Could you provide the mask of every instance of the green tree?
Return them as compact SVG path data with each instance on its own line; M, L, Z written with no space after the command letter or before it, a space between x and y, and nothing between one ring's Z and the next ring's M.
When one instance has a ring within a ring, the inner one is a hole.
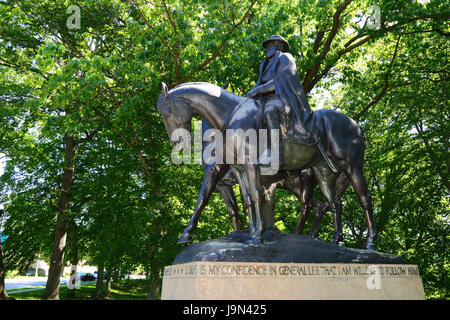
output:
M183 248L175 244L193 210L202 175L200 165L175 166L170 163L170 145L161 119L155 110L162 80L172 86L189 81L206 81L221 85L230 81L232 91L243 96L256 81L262 57L261 42L273 34L282 34L289 42L305 89L314 107L335 108L359 121L365 130L367 141L365 172L373 195L381 251L399 254L419 265L428 297L442 298L448 296L448 169L448 42L450 10L446 1L374 0L307 0L297 1L249 0L237 2L160 0L157 4L149 1L89 0L80 2L80 29L67 27L69 1L37 0L13 1L0 1L0 150L8 159L5 173L0 179L0 199L9 218L5 226L4 258L6 268L26 268L38 251L50 258L52 269L45 298L59 298L59 278L66 250L72 263L82 258L109 270L109 276L141 267L150 277L149 298L159 298L162 271ZM200 241L226 234L232 230L223 201L215 194L203 215L194 241ZM361 209L353 192L347 191L343 198L346 245L359 247L364 241L366 228ZM289 193L277 191L276 224L288 232L294 229L300 205ZM320 230L325 240L332 238L331 218L326 215ZM379 24L369 9L374 4L380 9Z

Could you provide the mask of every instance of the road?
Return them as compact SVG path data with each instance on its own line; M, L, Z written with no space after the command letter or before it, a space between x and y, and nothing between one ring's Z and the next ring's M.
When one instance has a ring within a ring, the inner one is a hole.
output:
M42 289L45 287L47 281L47 277L37 277L39 278L31 277L26 278L5 279L5 283L6 289L8 294L12 294L31 291ZM60 278L60 286L66 286L69 278ZM95 281L89 281L85 282L81 282L81 284L89 284L97 282ZM22 290L16 290L21 288L29 288ZM7 291L12 289L17 289L11 292Z
M16 291L11 292L11 293L15 292L16 293L35 290L41 289L41 286L45 287L47 281L47 277L35 277L32 276L24 278L26 277L17 278L5 279L6 290L25 288L29 288L24 290ZM143 275L130 275L126 277L129 279L143 279L146 277ZM61 285L67 285L69 278L60 278ZM81 284L87 284L94 283L97 281L90 281L86 282L81 282ZM36 288L30 288L31 287L38 287Z
M21 278L17 278L5 279L5 282L6 290L23 288L39 286L45 286L47 281L47 277L37 277L29 276L31 277ZM69 278L60 278L61 284L67 284Z

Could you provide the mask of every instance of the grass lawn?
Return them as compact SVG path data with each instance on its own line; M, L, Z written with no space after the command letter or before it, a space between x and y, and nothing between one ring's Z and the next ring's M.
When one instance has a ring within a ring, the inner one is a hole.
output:
M134 279L132 280L122 280L116 283L111 283L111 291L110 300L144 300L147 298L149 282L149 279ZM60 300L90 300L95 290L95 283L85 284L81 283L81 288L76 291L76 298L67 298L67 294L68 288L65 286L60 287ZM43 288L38 290L20 293L16 293L8 291L8 295L18 300L40 300L45 288Z

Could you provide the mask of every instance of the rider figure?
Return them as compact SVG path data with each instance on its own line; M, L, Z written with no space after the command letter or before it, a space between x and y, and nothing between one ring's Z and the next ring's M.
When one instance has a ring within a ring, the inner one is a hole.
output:
M316 145L319 141L315 123L315 116L309 105L300 80L294 58L289 52L289 44L284 38L278 35L274 35L262 43L262 47L266 50L265 59L261 65L259 78L254 87L246 95L250 97L259 97L262 101L264 108L264 120L268 129L275 129L282 133L284 139L294 142L306 145ZM268 165L270 151L270 144L267 149L259 159L259 164L264 165Z

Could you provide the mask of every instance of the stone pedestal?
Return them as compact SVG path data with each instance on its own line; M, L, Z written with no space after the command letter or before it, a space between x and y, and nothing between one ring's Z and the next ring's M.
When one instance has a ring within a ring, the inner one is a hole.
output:
M162 300L242 300L296 300L339 299L343 300L356 299L362 300L375 299L425 299L423 287L417 266L405 264L366 264L344 263L290 263L197 261L169 266L165 267L162 291Z

